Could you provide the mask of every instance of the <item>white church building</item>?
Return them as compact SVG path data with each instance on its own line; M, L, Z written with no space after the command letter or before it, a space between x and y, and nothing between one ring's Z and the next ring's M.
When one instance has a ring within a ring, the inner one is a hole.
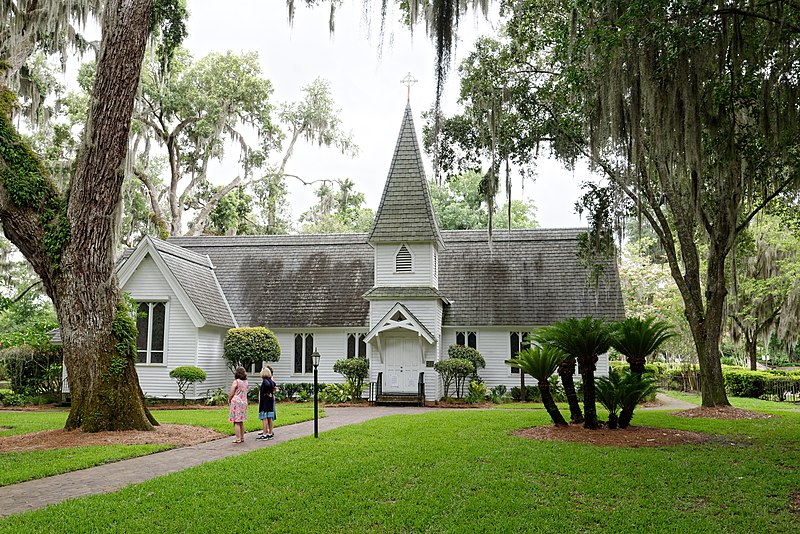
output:
M504 362L514 355L526 333L568 317L592 316L612 320L623 319L624 313L616 262L609 262L596 287L587 281L587 273L577 260L577 236L583 229L495 230L490 244L486 231L440 231L434 215L411 112L407 106L381 201L369 234L175 237L164 241L146 237L118 263L119 284L147 314L139 320L137 372L145 395L179 399L178 388L168 373L177 366L194 365L207 372L207 379L186 396L200 398L210 389L229 386L232 376L222 357L224 336L229 328L240 326L265 326L274 332L281 346L281 359L273 365L277 383L312 381L311 353L320 352L319 382L343 382L343 377L332 370L336 359L358 357L369 359L372 393L420 395L428 402L437 400L444 394L434 363L448 357L448 347L456 342L476 348L486 360L486 367L478 372L488 388L502 384L510 387L520 384L520 373ZM607 373L608 360L600 359L598 374Z

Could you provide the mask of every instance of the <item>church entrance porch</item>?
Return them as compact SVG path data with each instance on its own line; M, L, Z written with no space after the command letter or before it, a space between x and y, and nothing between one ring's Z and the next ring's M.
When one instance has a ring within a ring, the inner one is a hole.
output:
M422 346L416 334L412 333L397 333L384 336L385 348L385 355L384 359L385 371L383 378L382 391L386 394L418 394L419 375L422 370Z

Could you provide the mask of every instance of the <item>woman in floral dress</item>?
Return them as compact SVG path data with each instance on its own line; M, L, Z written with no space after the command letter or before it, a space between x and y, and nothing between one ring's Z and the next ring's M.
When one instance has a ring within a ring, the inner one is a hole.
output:
M246 370L242 367L237 367L234 374L236 378L232 383L229 395L229 402L230 406L229 417L229 422L233 422L236 438L232 443L243 443L244 439L244 423L247 419L248 403L247 395L249 386L248 384Z

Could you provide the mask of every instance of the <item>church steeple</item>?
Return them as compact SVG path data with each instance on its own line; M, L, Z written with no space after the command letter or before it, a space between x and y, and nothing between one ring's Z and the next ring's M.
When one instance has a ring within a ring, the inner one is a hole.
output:
M433 242L443 249L442 239L433 209L420 151L415 132L410 104L407 104L396 147L379 207L368 239L369 243L388 242Z

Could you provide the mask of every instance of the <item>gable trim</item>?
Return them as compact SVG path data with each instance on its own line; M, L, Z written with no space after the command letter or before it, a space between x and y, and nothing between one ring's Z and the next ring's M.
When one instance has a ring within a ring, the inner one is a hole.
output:
M433 344L435 341L434 337L426 327L401 303L397 302L375 325L367 334L364 339L367 343L376 337L378 342L380 333L398 329L402 329L417 333L420 338L424 338L429 344Z
M152 242L152 238L147 235L139 244L136 249L118 271L119 287L124 287L144 259L149 255L170 287L189 316L195 327L200 328L205 326L207 322L167 265Z

